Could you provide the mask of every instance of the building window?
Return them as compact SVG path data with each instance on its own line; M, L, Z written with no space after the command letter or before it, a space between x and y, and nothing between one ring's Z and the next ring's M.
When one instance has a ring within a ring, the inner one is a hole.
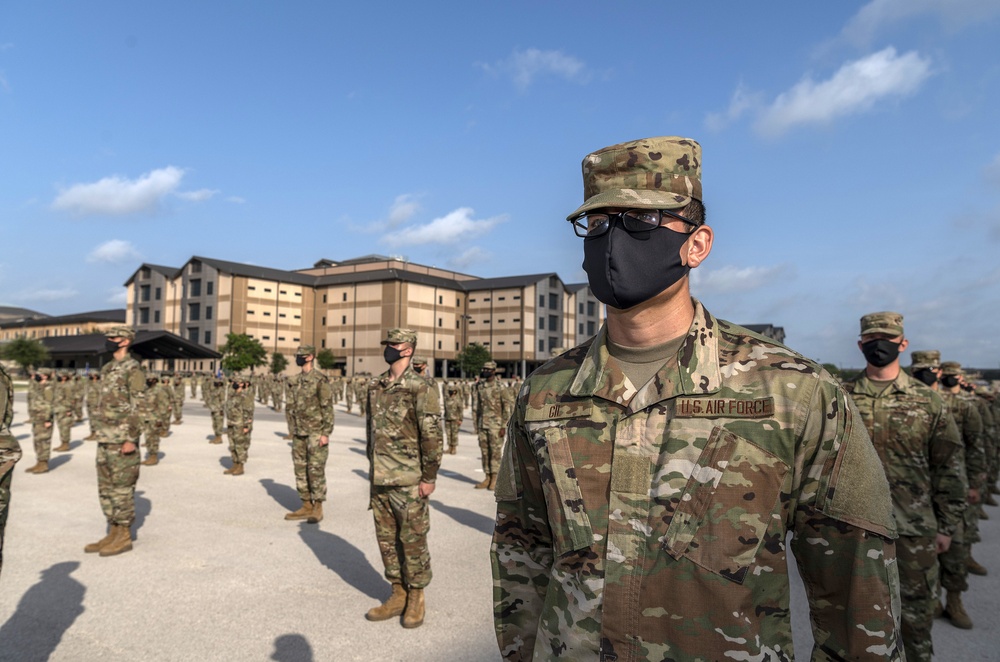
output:
M211 343L211 331L207 330L204 333L204 344L206 345L210 345Z
M520 300L521 298L520 294L515 296L513 296L513 300Z
M475 303L477 299L471 298L469 300L470 303Z
M458 298L456 298L456 307L460 307L460 299Z
M595 324L593 321L588 321L587 324L587 331L588 335L592 336L596 333Z
M279 335L278 340L279 341L285 341L285 337L280 337Z
M512 344L515 345L520 345L520 341L513 341Z
M522 320L519 318L514 318L512 321L515 323L518 323Z
M560 307L560 302L558 294L553 294L549 293L549 308L557 311Z
M582 316L584 313L584 306L583 302L580 302L578 306L578 314Z
M346 347L346 339L342 338L341 341L341 346L342 348Z
M325 293L322 297L322 301L323 303L327 303L327 296Z
M254 315L255 313L255 311L253 310L248 310L247 313L249 315Z
M268 335L263 335L262 338L264 340L270 340L270 336Z
M596 307L594 302L593 301L589 301L588 303L587 301L587 315L590 316L595 316L596 312L595 309Z
M295 291L294 296L300 297L302 296L301 292L296 292Z
M256 287L251 285L248 285L248 290L253 291L257 290L256 289Z
M271 293L272 291L272 289L270 288L264 288L264 292L267 293Z
M498 323L501 324L505 323L505 319L500 319L499 318Z
M269 311L264 311L263 314L265 316L270 316L273 314Z
M141 285L140 288L140 301L144 302L148 302L150 298L150 285Z
M279 318L285 318L286 316L287 315L283 313L279 313Z
M579 323L579 334L582 335L584 334L584 323L580 322L582 323Z
M213 306L209 305L205 307L205 319L210 321L213 317Z
M154 312L153 310L153 320L154 324L158 324L160 321L160 312L159 310L155 310Z
M438 340L440 341L437 341L437 349L440 350L442 349L442 341Z
M324 315L321 319L321 324L322 326L326 326L326 318Z
M488 302L492 300L491 299L490 297L487 297L483 299L484 302Z
M456 320L456 329L460 329L460 321Z
M347 324L347 320L346 315L343 315L342 318L342 325L346 325Z
M191 297L197 297L201 296L201 279L193 279L189 281L189 292Z
M550 315L548 319L549 319L549 331L558 331L558 317Z
M292 341L295 342L299 342L300 340L301 339L297 337L293 337Z
M550 352L554 349L559 348L559 342L558 338L554 337L548 337L548 348Z
M555 276L550 276L549 281L549 287L552 288L556 288L559 286L559 282L557 277Z
M321 346L322 348L326 348L326 339L321 339Z
M293 318L296 319L301 319L301 316L299 315L294 315Z
M140 324L149 324L149 308L140 308Z
M505 341L498 341L497 345L505 345Z
M539 316L539 324L538 328L544 330L545 326L545 319L543 316Z
M456 342L455 345L455 350L458 351L459 351L459 342Z
M539 295L539 302L538 306L541 308L545 308L545 299L544 295Z
M162 288L159 287L155 288L155 292L154 299L158 301L161 300L161 289Z
M279 290L279 293L283 295L287 295L287 291L283 290Z
M200 303L190 303L189 306L189 310L188 321L198 321L200 318Z
M210 296L213 295L214 291L214 282L210 281L206 283L206 295Z
M345 302L349 299L347 299L347 294L345 291L342 295L342 301Z
M544 340L540 339L539 338L538 345L538 351L540 352L544 352Z
M505 299L505 297L503 296L499 297L498 298L499 301L504 301Z
M151 275L151 270L147 267L143 267L140 271L140 279L149 279Z
M438 299L438 303L439 305L443 305L443 296L439 295Z
M190 269L190 273L200 273L202 265L199 261L191 262Z
M438 320L438 327L442 327L443 325L443 320L444 319L440 318Z
M188 340L191 342L198 343L199 337L199 328L188 328Z
M467 322L471 325L476 323L475 320L471 320L471 319Z

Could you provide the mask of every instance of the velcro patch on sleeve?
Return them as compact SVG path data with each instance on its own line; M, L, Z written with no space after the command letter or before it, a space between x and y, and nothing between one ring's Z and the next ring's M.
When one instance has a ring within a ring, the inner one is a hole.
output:
M751 399L719 398L704 397L694 398L682 397L676 400L675 416L679 418L771 418L774 414L774 397Z

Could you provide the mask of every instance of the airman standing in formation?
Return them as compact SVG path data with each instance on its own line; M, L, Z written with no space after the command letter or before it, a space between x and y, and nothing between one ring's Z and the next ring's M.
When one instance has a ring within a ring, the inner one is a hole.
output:
M26 469L26 473L40 474L49 471L48 463L51 452L51 442L55 417L54 392L51 369L44 368L36 371L28 402L29 414L32 425L32 433L36 458L36 464Z
M72 374L68 371L59 371L53 386L53 402L55 423L59 433L60 445L52 450L59 452L65 452L70 450L71 432L74 420L74 384L72 380Z
M354 396L359 408L359 416L363 417L367 416L368 401L366 396L368 381L367 372L362 375L356 376L353 380Z
M166 385L153 375L146 378L146 390L139 400L140 413L145 440L147 459L140 464L147 466L156 466L159 462L159 446L161 439L169 432L169 424L173 403L173 398Z
M355 397L353 378L345 378L344 392L346 412L349 414L351 413Z
M297 490L303 505L297 510L286 514L285 520L306 520L311 523L317 523L323 519L323 503L326 499L327 489L325 470L329 454L329 436L333 431L335 422L329 381L322 371L314 368L315 350L312 345L302 345L297 349L295 360L301 371L291 382L288 403L290 430L292 437L292 458Z
M228 427L229 443L229 449L233 466L222 473L228 475L238 476L244 474L244 468L248 458L248 451L250 447L254 416L254 400L249 378L235 375L232 382L232 391L227 399L226 408L226 419Z
M182 424L182 416L183 404L185 400L185 393L184 384L182 376L174 373L172 382L173 394L173 413L174 417L173 424Z
M367 432L367 452L370 463L371 501L375 529L386 577L392 585L392 592L387 601L365 613L368 620L383 621L402 614L402 627L411 628L422 626L425 616L425 589L432 577L427 539L429 528L429 496L433 493L442 454L442 439L440 425L440 403L436 386L413 371L410 365L417 340L416 333L409 329L394 328L388 331L383 354L389 369L368 383L365 399L368 403Z
M10 502L13 470L14 466L22 457L21 448L16 438L10 431L14 410L14 397L12 380L0 364L0 574L2 574L4 537Z
M203 392L206 398L206 403L210 410L214 437L208 442L214 444L222 444L225 418L225 408L227 396L224 382L221 376L217 376L213 379L206 382L203 388Z
M481 381L476 385L474 418L476 425L482 457L482 466L485 475L483 481L475 485L476 489L494 489L499 468L504 439L504 431L511 416L514 402L508 390L495 375L497 367L495 361L489 361L484 364L480 375Z
M962 439L940 396L924 383L901 370L899 357L910 342L904 337L903 316L892 311L862 316L859 346L867 362L866 369L843 385L860 412L889 482L899 537L896 544L902 605L902 636L907 662L930 662L933 652L931 630L936 611L940 604L939 555L946 552L963 525L967 489Z
M101 375L97 372L92 372L88 375L85 398L87 415L90 431L90 435L85 438L86 441L91 441L97 438L96 426L98 417L97 412L99 408L100 388L99 380Z
M463 398L461 390L457 382L452 381L447 383L445 387L444 408L444 415L448 444L448 454L457 454L459 430L464 417Z
M74 423L81 423L83 419L83 406L85 391L85 379L80 375L76 374L72 374L71 379L73 387L72 389L73 395L73 409Z
M138 362L129 355L129 348L135 336L134 330L126 326L118 326L105 331L107 351L113 352L113 360L102 367L101 376L100 421L96 459L99 500L109 528L108 534L100 540L85 546L84 551L106 557L132 550L131 527L135 519L135 486L139 477L140 456L137 443L141 430L137 404L146 386L144 372Z

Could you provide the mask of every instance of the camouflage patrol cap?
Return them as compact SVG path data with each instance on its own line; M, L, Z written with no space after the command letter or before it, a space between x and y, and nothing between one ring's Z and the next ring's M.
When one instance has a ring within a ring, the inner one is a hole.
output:
M947 375L960 376L964 374L960 363L952 361L941 362L942 375Z
M381 345L404 343L409 343L416 346L417 340L417 335L414 330L405 328L393 328L388 330L387 335L385 340L381 341Z
M411 363L414 365L427 365L427 359L422 356L413 356Z
M696 141L682 137L670 136L641 139L606 147L586 156L582 163L584 186L584 203L566 218L571 220L590 210L607 207L655 209L677 209L685 207L693 197L702 201L701 166L701 147Z
M54 373L53 369L49 368L41 368L37 370L36 369L36 373L48 377L52 377Z
M311 345L307 345L303 344L298 347L296 351L296 356L300 356L315 355L315 348Z
M860 335L881 333L896 336L903 335L903 316L899 313L888 311L871 313L862 317L860 323Z
M496 362L494 361L488 361L483 364L483 369L489 369L496 370L497 366Z
M108 329L103 333L107 337L113 337L126 338L130 340L133 340L135 336L135 331L130 327L122 325L118 325Z
M911 353L911 366L915 369L938 368L940 365L940 352L936 350L920 350Z

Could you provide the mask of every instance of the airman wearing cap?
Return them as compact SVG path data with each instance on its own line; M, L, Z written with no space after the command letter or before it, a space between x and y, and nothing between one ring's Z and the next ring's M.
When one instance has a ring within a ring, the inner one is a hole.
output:
M335 421L331 388L328 377L319 370L314 369L315 349L312 345L302 344L296 351L296 363L302 370L288 383L288 399L286 412L292 443L293 469L297 488L302 504L300 508L285 515L285 519L294 521L305 520L310 523L319 523L323 518L323 504L327 497L327 484L325 470L329 454L329 438L334 428Z
M428 363L426 358L418 355L414 355L411 362L414 371L422 377L427 377L426 371Z
M494 620L502 654L524 660L555 655L567 659L757 659L792 649L789 611L769 596L788 595L788 552L761 541L790 539L806 583L824 586L809 596L813 622L824 623L823 654L833 658L863 657L876 648L885 659L901 659L894 609L893 517L888 485L860 419L835 380L816 364L737 325L713 317L691 294L690 272L709 257L715 233L704 221L701 145L687 137L664 136L631 141L596 150L582 160L584 202L567 217L581 243L590 290L607 306L607 322L593 339L550 360L526 379L506 432L505 451L495 483L498 510L492 548L495 593ZM748 172L767 187L774 177ZM780 504L794 504L794 515Z
M940 366L940 352L937 350L920 350L911 352L911 372L912 376L933 389L938 390L938 382L941 373Z

